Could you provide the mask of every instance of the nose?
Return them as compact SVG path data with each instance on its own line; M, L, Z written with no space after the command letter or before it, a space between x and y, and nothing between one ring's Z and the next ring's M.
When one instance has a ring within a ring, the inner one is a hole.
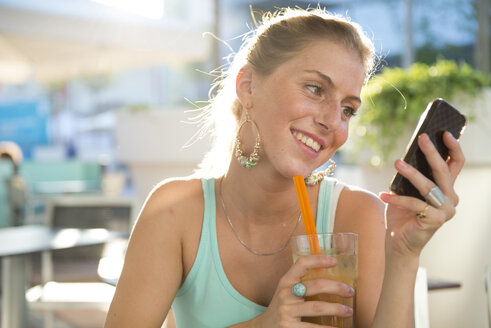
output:
M333 131L337 129L342 124L343 120L343 116L341 103L333 100L324 105L320 107L318 112L315 118L317 123L322 129L327 130Z

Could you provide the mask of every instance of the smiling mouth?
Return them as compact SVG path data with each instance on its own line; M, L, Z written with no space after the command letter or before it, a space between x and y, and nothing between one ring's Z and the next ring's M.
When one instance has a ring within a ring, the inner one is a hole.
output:
M317 142L315 141L311 138L297 131L293 131L292 133L295 138L310 148L314 151L318 153L321 148L321 145Z

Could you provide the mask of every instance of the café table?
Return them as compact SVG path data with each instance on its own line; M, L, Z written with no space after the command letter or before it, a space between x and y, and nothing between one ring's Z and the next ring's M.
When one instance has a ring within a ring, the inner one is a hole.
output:
M24 226L4 228L0 229L0 256L2 260L2 315L1 328L27 328L27 305L25 295L29 276L27 271L32 254L48 251L101 244L120 238L128 238L129 233L111 231L104 229L93 229L55 228L39 225Z

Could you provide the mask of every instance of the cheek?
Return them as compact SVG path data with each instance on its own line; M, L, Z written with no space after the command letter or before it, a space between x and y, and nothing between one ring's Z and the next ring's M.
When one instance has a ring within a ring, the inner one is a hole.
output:
M347 141L349 133L348 132L348 123L346 123L336 131L335 138L335 143L337 148L341 147L341 146Z
M297 107L292 105L299 102L299 91L296 85L289 80L284 80L287 79L283 76L275 76L268 79L268 84L263 95L263 99L265 98L269 102L269 106L273 106L276 110L276 111L281 110L285 115L288 110L292 110L291 107Z

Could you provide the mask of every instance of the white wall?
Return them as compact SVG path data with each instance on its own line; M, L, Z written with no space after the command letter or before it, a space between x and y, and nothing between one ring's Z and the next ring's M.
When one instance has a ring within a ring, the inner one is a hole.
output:
M119 160L129 166L136 191L138 205L141 205L148 194L154 186L164 179L171 177L180 177L192 174L205 154L211 147L211 139L207 138L197 140L188 147L184 147L193 137L197 130L196 124L190 124L189 119L197 114L187 113L181 109L174 110L151 110L133 113L125 111L118 111L115 133Z

